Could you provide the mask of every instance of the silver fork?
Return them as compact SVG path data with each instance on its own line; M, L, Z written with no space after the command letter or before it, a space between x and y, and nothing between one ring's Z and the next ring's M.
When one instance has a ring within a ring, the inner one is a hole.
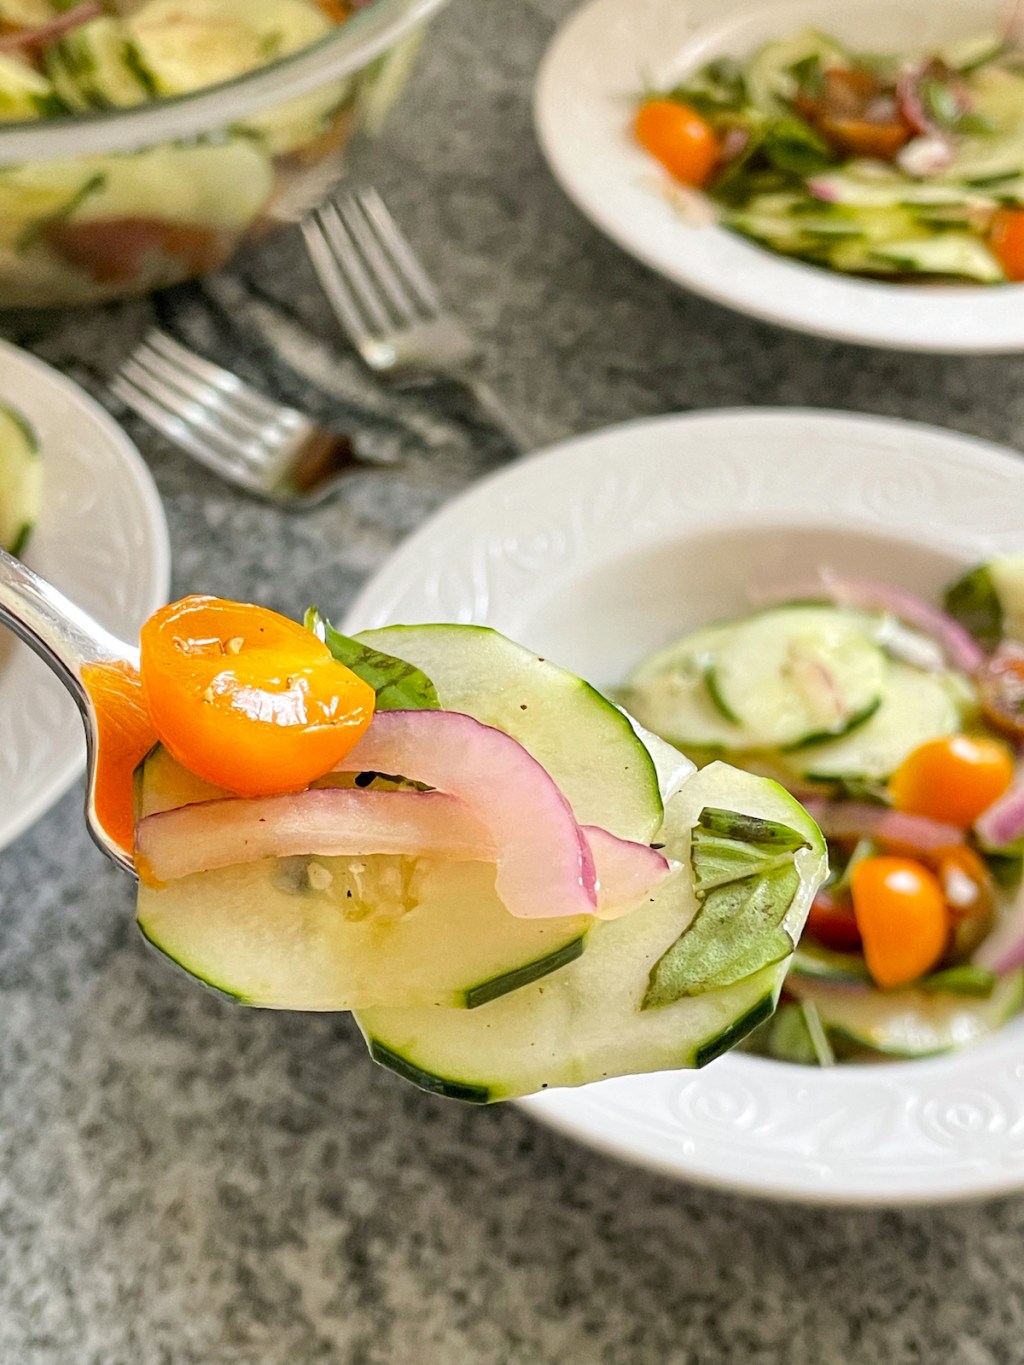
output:
M295 507L312 506L329 496L355 467L381 468L359 458L347 436L319 426L299 410L272 401L228 371L199 356L154 327L124 363L108 385L114 395L173 442L219 476L258 496Z
M540 442L525 423L512 413L475 371L480 355L479 345L443 305L434 286L379 194L373 188L342 193L317 208L301 224L311 262L338 320L364 362L385 382L408 385L450 379L466 386L488 417L521 450L530 450Z

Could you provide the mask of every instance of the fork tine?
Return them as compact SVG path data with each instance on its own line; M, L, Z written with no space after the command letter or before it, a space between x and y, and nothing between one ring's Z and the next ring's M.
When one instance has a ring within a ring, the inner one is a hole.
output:
M148 347L160 354L174 365L224 394L229 394L251 409L258 418L275 419L280 407L230 372L190 351L160 329L154 327L148 331L135 354Z
M361 258L355 241L335 206L329 203L316 212L313 221L319 226L322 244L327 253L314 255L314 263L325 289L332 298L339 296L346 300L344 309L338 308L342 317L362 314L353 337L372 338L373 334L386 335L393 330L394 324L382 304L378 292ZM321 272L321 261L327 266L327 277Z
M423 268L412 247L399 228L379 193L371 187L358 193L357 197L366 216L375 227L379 238L387 249L396 265L410 286L418 295L422 305L431 315L442 312L442 304L433 283Z
M207 443L191 425L151 396L145 388L140 388L121 371L110 382L110 390L127 406L220 477L228 475L245 486L258 491L261 483L245 465L237 461L231 448Z
M374 222L369 218L359 196L351 195L343 200L336 200L334 206L358 244L364 258L377 280L380 289L386 296L400 326L412 326L422 319L423 310L415 295L407 286L384 249Z
M140 346L122 367L122 373L138 385L147 388L169 408L176 408L189 420L197 421L201 410L216 416L242 440L260 438L267 425L234 405L228 395L183 372L156 352Z

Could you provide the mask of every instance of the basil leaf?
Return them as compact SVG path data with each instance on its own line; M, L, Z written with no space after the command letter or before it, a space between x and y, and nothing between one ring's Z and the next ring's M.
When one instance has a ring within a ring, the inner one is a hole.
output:
M404 709L441 709L434 683L419 669L406 661L368 647L340 633L321 615L316 607L311 607L304 616L304 625L326 644L334 658L374 688L377 710Z
M652 969L642 1008L655 1008L691 996L728 986L788 957L794 950L794 941L782 925L800 885L800 875L794 863L795 852L808 844L798 832L785 825L716 808L704 808L692 833L691 854L694 888L701 905L693 920Z
M946 590L944 602L945 610L965 628L985 650L994 650L1000 642L1003 634L1003 610L987 566L981 566L969 572L956 581Z
M977 964L963 963L928 975L916 983L918 988L926 992L948 992L963 996L988 998L995 986L997 978L993 972Z
M780 170L802 176L811 175L824 170L835 163L837 159L830 146L820 134L809 124L795 115L786 115L773 123L767 131L763 146L765 154L771 163Z

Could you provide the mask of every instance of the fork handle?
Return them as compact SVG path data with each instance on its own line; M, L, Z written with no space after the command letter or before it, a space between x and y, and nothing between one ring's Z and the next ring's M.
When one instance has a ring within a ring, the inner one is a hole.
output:
M8 626L44 660L82 707L85 698L81 675L83 666L89 662L122 660L135 661L138 652L119 640L49 583L8 552L0 548L0 622Z
M479 407L495 426L504 433L519 452L524 453L534 450L544 443L535 431L510 410L488 383L467 372L462 372L457 377L471 393Z

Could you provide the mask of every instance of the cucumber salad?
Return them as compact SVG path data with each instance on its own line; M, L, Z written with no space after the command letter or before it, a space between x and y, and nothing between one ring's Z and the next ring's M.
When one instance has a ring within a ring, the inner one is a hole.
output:
M132 851L139 876L137 918L145 939L191 976L244 1005L307 1011L351 1011L375 1060L430 1092L477 1103L629 1073L704 1065L771 1017L808 912L826 873L824 840L811 816L775 782L716 761L700 770L577 677L490 629L455 625L394 626L346 638L312 610L303 626L257 606L189 597L162 610L142 628L140 667L93 665L85 681L98 719L96 807L105 829Z
M270 220L311 166L342 148L355 117L394 84L400 47L354 76L329 81L312 92L190 140L150 146L126 154L86 155L0 166L0 305L10 308L85 303L164 286L223 264L245 234ZM347 19L360 0L130 0L86 0L69 6L61 0L0 0L0 124L53 119L124 109L235 79L322 39Z
M722 761L776 780L803 803L828 839L829 874L813 901L802 938L787 971L782 1007L748 1044L781 1060L829 1065L836 1060L923 1056L963 1047L1003 1024L1024 1007L1024 716L1024 558L1023 554L1000 557L950 584L941 609L896 587L824 574L746 616L697 629L638 664L620 698L638 720L702 766Z
M1024 49L1015 36L982 35L942 50L915 54L851 52L826 33L808 30L768 43L745 60L722 57L709 62L672 89L644 94L633 127L639 142L682 184L703 189L717 207L721 224L774 251L835 271L896 282L966 282L987 285L1024 280Z
M37 437L32 427L22 414L6 404L0 404L0 547L15 555L22 555L38 517L42 490L42 468Z

